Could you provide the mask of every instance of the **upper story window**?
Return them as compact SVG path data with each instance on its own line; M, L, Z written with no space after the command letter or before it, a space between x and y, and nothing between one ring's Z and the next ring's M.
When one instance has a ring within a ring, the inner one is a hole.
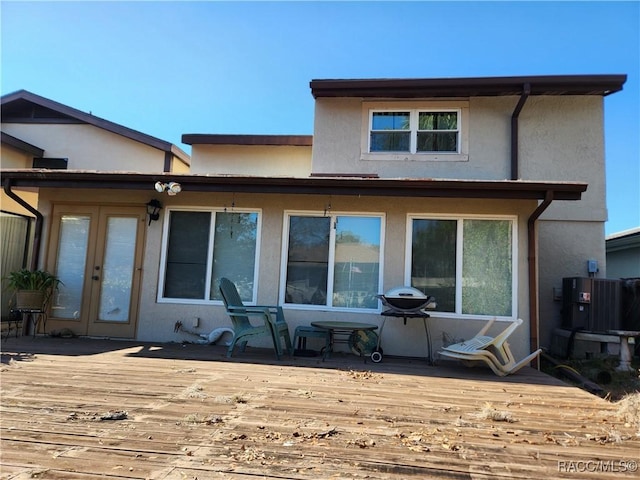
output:
M377 310L379 306L377 295L381 290L381 273L382 217L373 215L334 215L328 216L305 213L293 213L287 215L283 257L283 280L284 290L282 294L284 304L323 309L332 308Z
M364 102L362 106L362 125L361 160L388 161L403 161L407 160L420 161L468 161L468 120L469 112L468 101L451 101L408 101L394 102L388 101Z
M403 111L378 111L372 110L370 120L370 137L369 152L376 152L441 153L459 153L460 138L459 120L460 110L430 111L413 110Z
M203 303L222 300L219 291L219 282L222 277L227 277L235 283L243 300L249 302L255 302L257 284L256 279L260 217L258 211L236 211L232 212L209 210L185 210L171 209L168 213L163 242L159 292L158 296L161 301L174 301L178 303Z

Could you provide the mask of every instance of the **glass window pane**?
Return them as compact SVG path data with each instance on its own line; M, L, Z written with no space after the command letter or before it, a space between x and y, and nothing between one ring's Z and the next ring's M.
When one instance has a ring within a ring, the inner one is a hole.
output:
M492 220L465 220L463 226L464 233L463 250L463 260L462 313L473 314L508 316L512 316L512 222L507 220L500 221Z
M457 112L420 112L419 114L418 129L421 130L457 130Z
M216 214L213 256L213 264L211 288L211 299L222 300L219 290L220 279L224 277L229 278L236 286L243 301L252 302L254 295L254 276L255 268L258 213L242 213L222 212Z
M337 220L334 274L333 306L338 307L361 308L378 308L378 300L376 296L379 292L379 271L381 219L374 217L359 217L339 216Z
M373 112L372 117L372 130L410 130L410 112Z
M408 152L410 148L410 132L371 132L370 151L373 152Z
M80 319L82 300L82 295L85 278L85 272L90 222L90 216L63 215L60 221L60 228L59 249L57 255L56 273L62 282L52 304L52 313L54 317L66 319Z
M173 211L170 215L167 261L165 276L164 297L172 298L205 299L205 285L207 269L207 259L211 219L211 212L183 212Z
M442 220L414 219L412 235L411 285L429 295L434 296L437 302L439 311L450 312L455 312L456 272L456 240L457 220Z
M106 321L128 322L129 318L132 285L134 272L135 251L138 223L137 217L109 217L107 221L107 229L105 255L103 264L99 311L99 319Z
M445 132L441 133L429 132L419 132L417 136L417 151L422 152L457 152L457 144L458 134L455 132Z
M286 282L285 303L323 305L327 305L327 278L328 270L330 230L331 218L325 217L291 216L289 222L289 234Z

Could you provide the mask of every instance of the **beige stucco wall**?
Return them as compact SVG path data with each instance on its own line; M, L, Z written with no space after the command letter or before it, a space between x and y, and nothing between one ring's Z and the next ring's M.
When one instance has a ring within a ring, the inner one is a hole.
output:
M31 168L33 159L32 155L27 154L8 145L2 144L0 151L0 167L10 169Z
M553 287L560 286L564 276L586 275L586 260L597 259L600 269L598 276L605 277L606 261L604 247L604 223L607 219L606 202L603 116L603 99L598 96L531 96L526 102L519 116L519 175L521 179L537 181L577 181L587 183L588 188L580 201L554 201L538 221L539 236L540 324L542 328L540 335L542 346L550 346L550 330L559 325L559 304L553 301ZM313 163L313 171L378 173L381 177L408 177L499 180L511 178L511 116L520 97L481 97L469 99L468 122L468 158L461 161L373 161L362 159L361 149L363 130L368 128L363 113L363 99L320 98L316 100ZM392 104L406 105L406 101L392 101Z
M404 284L405 246L407 213L460 214L497 214L518 216L518 300L517 315L528 321L526 250L526 218L535 207L535 201L512 201L508 202L444 199L420 199L361 197L334 197L332 199L332 212L376 212L385 214L384 274L383 291ZM231 326L221 304L201 305L157 302L157 289L160 267L159 263L162 241L162 229L166 209L171 205L223 207L231 202L228 194L183 192L175 197L162 196L164 207L161 220L147 226L139 323L137 339L147 341L193 341L195 337L185 334L176 334L173 330L175 322L181 320L188 329L196 317L200 318L200 327L191 329L197 333L208 333L219 326ZM323 211L327 199L320 196L290 196L234 194L235 208L258 208L262 210L261 248L259 261L258 304L277 304L280 287L281 251L284 213L286 209ZM389 319L386 323L383 336L384 354L416 356L426 356L424 328L420 320L409 320L406 327L401 320ZM123 203L140 205L149 201L149 194L142 192L112 192L77 190L58 191L44 190L41 195L41 208L48 229L52 201L72 202L81 197L85 203ZM365 321L380 325L383 319L380 315L286 308L286 317L292 333L297 325L306 325L315 320ZM484 321L434 317L430 321L434 352L441 348L443 333L452 338L469 338L483 325ZM522 327L509 342L518 356L528 353L528 328ZM496 331L504 326L498 325Z
M191 162L191 173L198 174L232 174L262 176L281 176L308 177L311 172L311 146L256 146L234 145L197 145L192 146Z
M125 171L162 172L164 167L164 151L149 146L91 125L81 124L32 124L2 123L2 130L9 134L26 142L36 145L45 150L45 157L60 158L68 158L68 170Z
M172 157L171 167L170 171L173 173L187 174L190 173L190 165L186 163L179 158L175 156Z
M382 177L401 177L502 180L511 178L510 164L511 116L520 97L509 96L505 97L480 97L468 99L468 118L463 126L468 132L468 159L448 162L443 154L437 161L412 160L411 156L405 161L363 160L362 137L368 134L366 107L372 102L357 98L320 98L316 100L313 155L312 160L313 172L352 173L377 173ZM587 180L601 191L600 186L604 185L603 170L603 120L602 99L596 96L546 97L535 96L528 99L520 115L520 177L527 180ZM444 100L438 99L433 101L415 100L422 106L433 105L438 108L444 105L460 106L460 99ZM405 108L412 103L405 100L391 100L387 105ZM585 170L576 176L576 168Z

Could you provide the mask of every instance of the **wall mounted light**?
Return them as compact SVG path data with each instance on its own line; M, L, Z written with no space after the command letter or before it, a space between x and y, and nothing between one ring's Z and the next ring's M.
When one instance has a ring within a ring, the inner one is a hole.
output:
M181 192L181 186L178 182L174 182L164 183L159 181L155 183L155 190L160 193L167 191L168 195L173 196Z
M161 207L162 209L162 204L156 199L151 199L146 205L147 209L147 213L149 217L149 226L152 221L157 221L159 218L159 214Z

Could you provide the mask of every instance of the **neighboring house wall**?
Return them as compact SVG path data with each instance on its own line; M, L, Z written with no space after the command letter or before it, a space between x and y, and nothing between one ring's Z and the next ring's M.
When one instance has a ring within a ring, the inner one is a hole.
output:
M162 172L164 167L164 152L152 147L91 125L81 124L30 124L2 123L2 130L27 142L36 144L45 150L45 157L61 157L68 158L68 169L111 171L127 171Z
M640 278L640 228L630 230L621 232L608 236L606 240L607 278L617 279L620 278Z
M33 156L4 144L3 143L1 150L1 160L0 160L2 168L31 168L32 164Z
M607 278L640 278L640 246L624 250L607 253Z
M307 177L311 172L311 146L264 146L228 145L209 145L195 144L192 149L192 159L191 174L230 174L264 176L282 176Z

